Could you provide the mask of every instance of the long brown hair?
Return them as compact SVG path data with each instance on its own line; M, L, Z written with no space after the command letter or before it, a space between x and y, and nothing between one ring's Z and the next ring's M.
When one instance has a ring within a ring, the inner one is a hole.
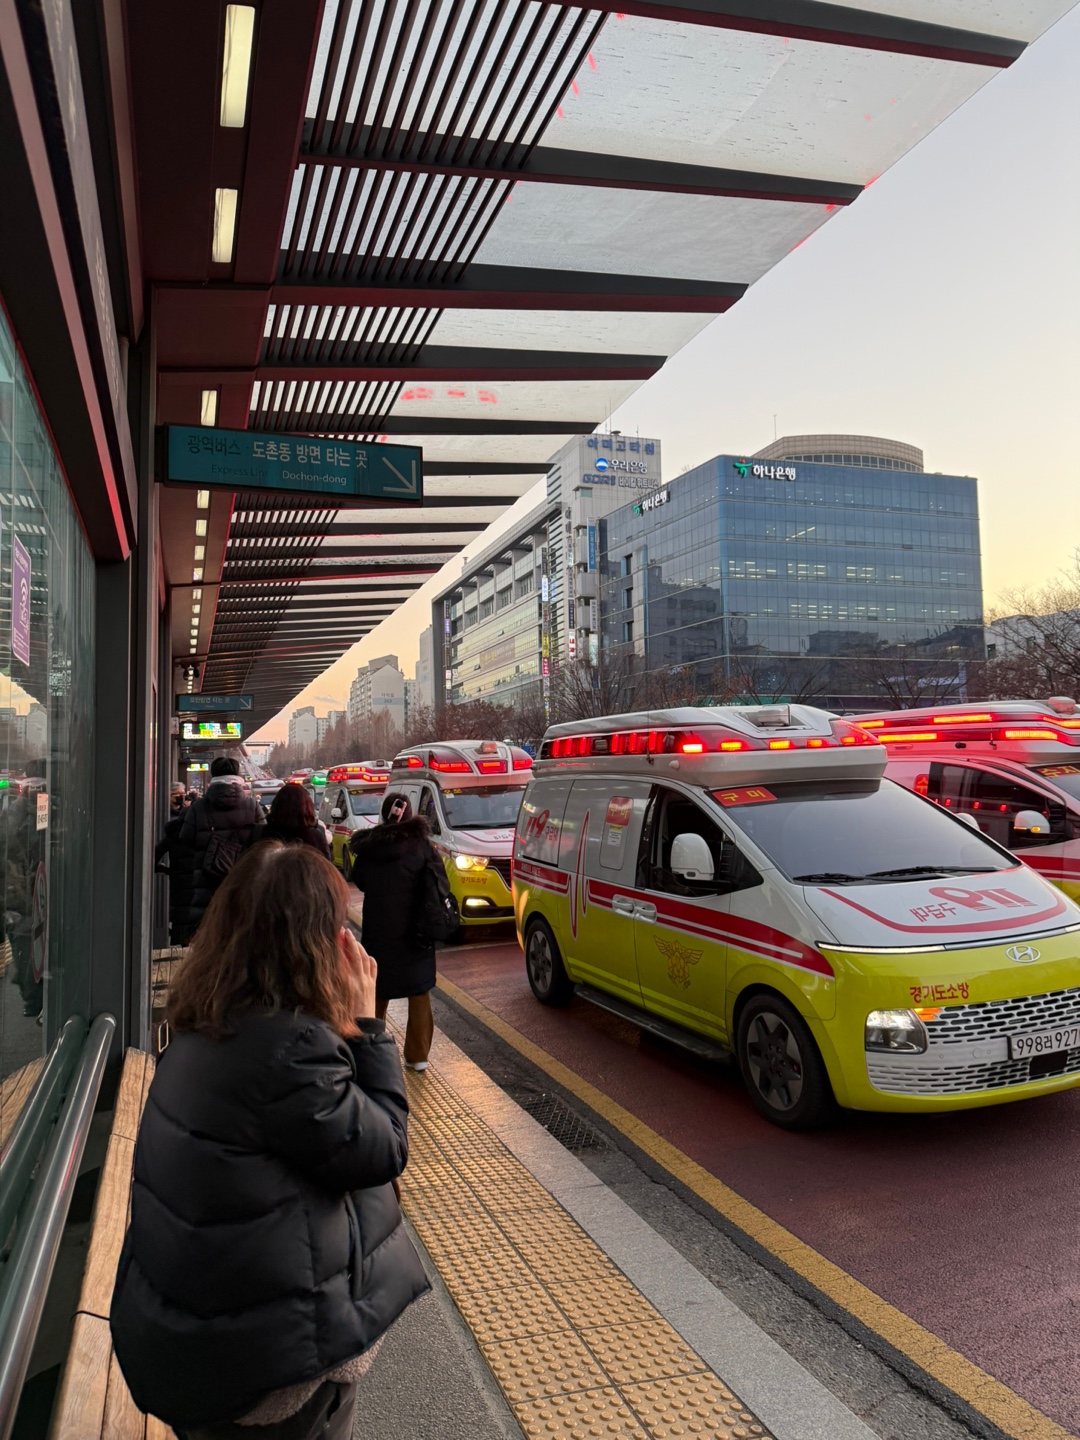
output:
M313 827L317 819L313 801L305 788L297 783L287 783L276 794L269 810L268 819L269 823L286 830L299 830Z
M170 988L167 1010L169 1024L177 1030L196 1030L220 1039L231 1033L231 1021L243 1011L301 1010L329 1024L344 1037L357 1035L351 986L339 949L339 934L347 919L348 887L338 871L309 847L266 841L253 847L237 861L215 893Z

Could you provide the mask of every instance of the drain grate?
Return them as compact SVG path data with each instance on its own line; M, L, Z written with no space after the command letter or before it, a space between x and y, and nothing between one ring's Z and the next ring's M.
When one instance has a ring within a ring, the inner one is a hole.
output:
M607 1141L598 1131L579 1116L555 1094L513 1086L506 1092L544 1128L567 1149L574 1152L599 1150L607 1148Z

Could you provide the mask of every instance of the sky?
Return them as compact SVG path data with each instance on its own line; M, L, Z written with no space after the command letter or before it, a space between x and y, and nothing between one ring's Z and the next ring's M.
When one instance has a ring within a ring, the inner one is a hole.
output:
M1059 575L1080 543L1080 132L1080 11L1077 7L869 188L750 289L744 298L686 346L611 416L613 427L661 438L666 479L721 453L750 453L785 433L880 434L924 449L926 470L979 478L985 604L994 610L1013 589L1039 586ZM302 693L258 734L284 739L289 710L310 703L320 712L343 705L357 668L374 656L393 653L411 677L421 632L430 621L430 600L461 568L460 556ZM464 552L479 550L541 500L541 483Z

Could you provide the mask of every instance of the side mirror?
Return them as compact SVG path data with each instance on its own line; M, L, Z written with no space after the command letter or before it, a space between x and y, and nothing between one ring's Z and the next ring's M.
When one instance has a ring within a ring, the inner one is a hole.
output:
M336 807L330 810L330 820L339 821L344 818L344 812L339 808Z
M973 814L969 812L954 813L956 818L977 832L981 833L978 822Z
M1012 826L1015 831L1035 835L1045 835L1050 833L1050 822L1047 816L1034 810L1023 810L1013 818Z
M714 867L711 853L707 843L701 835L694 833L685 833L676 836L672 844L670 870L684 881L711 882L714 877Z

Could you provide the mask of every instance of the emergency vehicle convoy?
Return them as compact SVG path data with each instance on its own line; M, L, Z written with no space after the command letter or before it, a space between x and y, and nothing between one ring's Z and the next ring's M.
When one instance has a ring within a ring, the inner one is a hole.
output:
M858 1109L931 1111L994 1104L1080 1084L1080 908L1003 847L945 809L884 778L888 753L870 731L811 707L791 706L676 709L555 725L546 734L521 808L514 845L513 902L530 986L544 1004L566 1003L573 991L645 1027L712 1053L734 1053L755 1105L770 1120L793 1129L819 1124L839 1105Z
M1080 899L1080 716L1075 700L1054 696L1045 703L1022 701L912 709L857 717L857 723L875 735L888 749L886 776L959 815L968 816L983 831L1073 898Z
M370 761L335 766L328 769L319 812L320 822L329 829L332 859L347 879L351 878L352 856L348 843L355 831L379 824L381 803L390 775L390 763L386 761Z
M511 863L514 835L521 800L533 763L526 750L498 741L463 740L418 746L403 751L393 760L387 793L405 795L415 812L428 819L433 844L442 857L464 929L469 930L512 917Z

